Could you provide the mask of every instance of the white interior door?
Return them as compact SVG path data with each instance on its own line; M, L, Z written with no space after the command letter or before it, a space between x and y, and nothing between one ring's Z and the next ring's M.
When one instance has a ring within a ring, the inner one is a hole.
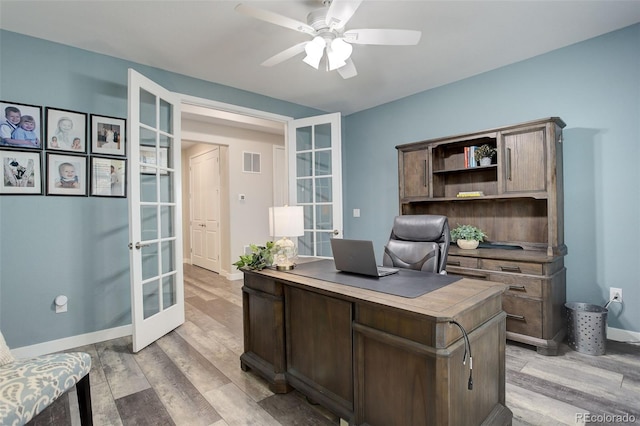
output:
M191 256L192 264L219 273L220 269L220 239L219 234L220 212L220 183L219 148L216 147L210 151L190 158L191 198Z
M341 157L341 123L340 113L336 113L289 121L288 126L288 137L290 200L292 205L300 205L304 207L304 221L305 235L298 238L298 253L302 256L332 257L329 238L343 236Z
M180 149L180 102L179 97L129 68L128 94L129 114L129 160L130 192L129 205L130 227L130 262L132 299L133 351L137 352L184 322L184 297L182 255L182 235Z
M285 204L289 204L288 199L289 199L287 166L286 151L284 146L280 146L274 145L273 150L273 185L274 189L273 206L284 206Z

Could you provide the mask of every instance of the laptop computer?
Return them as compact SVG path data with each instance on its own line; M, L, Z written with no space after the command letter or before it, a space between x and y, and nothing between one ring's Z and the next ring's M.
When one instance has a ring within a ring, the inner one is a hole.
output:
M375 256L374 249L372 241L364 240L336 239L330 239L336 269L340 271L376 277L380 277L397 273L399 269L377 266Z

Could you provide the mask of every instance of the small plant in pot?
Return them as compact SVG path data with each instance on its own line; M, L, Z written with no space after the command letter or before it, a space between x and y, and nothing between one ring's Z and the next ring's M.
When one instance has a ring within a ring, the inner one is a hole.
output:
M275 242L269 241L263 246L259 246L255 244L250 245L251 254L241 255L239 260L232 264L239 269L260 270L272 265L273 261L274 243Z
M481 229L471 225L458 225L457 227L451 230L451 237L452 241L456 242L459 247L465 249L473 249L477 248L478 244L483 241L487 236Z
M476 161L482 166L489 166L492 162L492 158L497 154L497 149L488 144L484 144L477 148L474 152L474 156Z

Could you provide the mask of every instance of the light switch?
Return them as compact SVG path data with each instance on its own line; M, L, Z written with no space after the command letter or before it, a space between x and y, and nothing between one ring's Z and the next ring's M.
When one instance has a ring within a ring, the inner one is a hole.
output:
M245 201L246 197L246 195L244 194L238 194L238 200L241 201Z
M353 209L353 217L360 217L360 209Z

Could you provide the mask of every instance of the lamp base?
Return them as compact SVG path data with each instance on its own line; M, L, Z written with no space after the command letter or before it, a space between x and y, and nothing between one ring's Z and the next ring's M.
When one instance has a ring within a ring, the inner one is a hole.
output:
M279 271L286 271L293 270L295 267L294 263L290 265L276 265L276 269Z

